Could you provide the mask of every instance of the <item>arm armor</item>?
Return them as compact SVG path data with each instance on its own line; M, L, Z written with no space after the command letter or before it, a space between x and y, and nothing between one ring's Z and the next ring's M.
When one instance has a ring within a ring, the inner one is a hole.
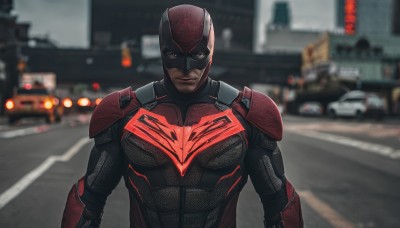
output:
M73 186L68 195L67 201L63 215L61 228L66 228L85 227L89 228L94 227L99 227L100 223L100 216L96 216L89 211L87 209L81 198L84 192L84 178L82 178Z
M269 137L276 141L280 141L282 138L282 134L283 128L281 116L278 108L273 100L264 94L250 89L246 87L239 95L235 101L232 105L232 108L242 116L250 123L261 131Z
M122 176L123 169L121 148L118 135L118 125L116 124L94 137L95 143L90 155L88 167L85 176L78 181L78 183L73 186L69 194L63 216L62 223L62 228L86 228L99 227L103 210L107 197L118 184Z
M94 138L98 134L110 127L119 120L123 118L131 111L139 108L140 105L136 98L135 92L129 87L119 91L113 92L105 97L95 109L91 118L89 128L89 137Z
M265 227L273 228L277 227L292 228L302 228L303 224L300 201L299 197L290 183L286 178L284 174L284 169L282 157L280 150L275 141L259 131L256 131L254 139L246 157L246 165L251 179L256 191L260 197L264 209Z

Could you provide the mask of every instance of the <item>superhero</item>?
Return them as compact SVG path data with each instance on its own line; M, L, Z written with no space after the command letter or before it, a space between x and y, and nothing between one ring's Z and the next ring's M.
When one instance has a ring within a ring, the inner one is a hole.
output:
M104 206L108 196L117 185L122 177L128 190L130 199L130 219L131 227L236 227L236 206L239 195L249 176L262 202L264 209L265 227L279 227L292 228L303 227L299 196L285 176L282 157L276 142L282 139L282 121L277 107L272 100L263 94L245 87L242 92L221 81L215 81L208 77L214 50L214 29L209 13L204 9L190 5L180 5L166 10L162 16L159 29L159 39L165 77L161 80L154 82L132 91L130 87L107 96L94 111L90 124L89 135L95 143L90 156L86 174L72 188L68 196L61 227L99 227Z

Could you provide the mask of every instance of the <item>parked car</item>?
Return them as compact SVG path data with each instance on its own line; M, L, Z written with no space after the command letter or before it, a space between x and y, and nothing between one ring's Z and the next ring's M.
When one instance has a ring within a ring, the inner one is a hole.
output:
M7 100L5 106L5 113L8 118L8 123L13 124L18 120L22 118L29 117L44 117L47 123L60 122L64 112L63 105L61 105L60 99L55 96L51 93L45 88L35 88L29 89L20 88L16 92L12 98Z
M385 103L383 99L378 96L374 93L372 93L361 91L352 91L343 95L338 101L328 104L327 108L328 114L331 118L335 118L338 116L350 117L354 117L361 121L365 117L374 117L377 119L381 119L385 116L386 112Z
M307 116L319 116L323 115L323 107L321 103L317 102L306 102L302 104L301 104L298 111L300 115Z

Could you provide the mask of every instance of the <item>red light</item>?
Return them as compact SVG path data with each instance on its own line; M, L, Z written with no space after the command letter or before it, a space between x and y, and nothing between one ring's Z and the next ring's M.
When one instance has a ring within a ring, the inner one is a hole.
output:
M129 47L125 46L123 46L122 49L122 56L121 63L122 67L127 68L131 67L132 65L132 59Z
M345 13L344 19L345 21L345 34L346 34L350 35L355 34L356 30L357 12L357 7L356 0L346 0L344 9Z
M92 83L92 88L94 91L98 91L100 88L100 84L96 82Z
M32 84L27 83L23 85L23 89L29 90L32 89Z
M132 62L130 57L123 57L122 62L121 60L121 64L124 68L128 68L132 66Z

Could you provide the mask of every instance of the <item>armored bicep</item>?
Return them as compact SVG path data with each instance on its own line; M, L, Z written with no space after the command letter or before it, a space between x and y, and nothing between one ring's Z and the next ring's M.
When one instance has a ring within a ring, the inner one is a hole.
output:
M114 140L113 132L111 128L106 130L100 134L95 138L95 144L91 152L88 166L87 171L85 176L85 180L86 186L95 191L104 193L109 194L112 190L118 183L122 175L122 165L121 148L118 141Z
M284 169L281 152L275 140L273 140L262 134L260 135L250 148L246 156L246 167L249 173L251 179L257 191L260 194L264 195L264 194L268 195L273 194L281 190L284 179Z

